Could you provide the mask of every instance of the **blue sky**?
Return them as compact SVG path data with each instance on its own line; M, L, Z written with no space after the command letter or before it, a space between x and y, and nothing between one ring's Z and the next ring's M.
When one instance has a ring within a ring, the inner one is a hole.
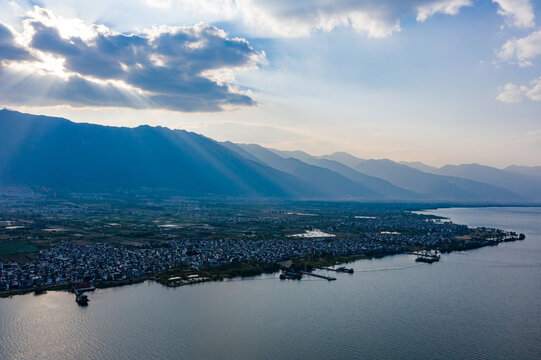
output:
M148 124L187 129L221 140L260 144L286 150L300 149L315 154L346 151L363 158L390 158L394 160L418 160L434 165L478 162L501 167L511 164L541 165L541 2L529 0L344 0L339 2L328 0L271 1L253 0L150 0L96 1L0 1L0 105L22 111L67 117L75 121L126 126Z

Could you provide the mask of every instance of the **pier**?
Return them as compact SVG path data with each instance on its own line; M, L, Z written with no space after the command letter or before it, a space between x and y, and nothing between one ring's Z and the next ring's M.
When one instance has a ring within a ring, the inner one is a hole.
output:
M330 271L340 272L345 273L350 273L350 274L354 273L354 271L353 269L349 269L344 267L340 267L335 269L333 268L324 267L320 267L320 269Z
M73 292L75 293L76 297L75 301L81 306L87 306L89 301L87 296L83 294L83 291L74 287L73 288Z
M311 273L312 272L301 271L302 274L319 278L325 279L329 281L333 281L337 279L336 278L322 275Z

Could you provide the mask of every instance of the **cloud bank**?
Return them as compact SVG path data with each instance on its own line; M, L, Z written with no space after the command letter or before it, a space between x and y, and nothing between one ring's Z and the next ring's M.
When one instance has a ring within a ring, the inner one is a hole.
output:
M350 28L369 37L376 38L387 37L400 30L400 20L405 17L416 16L418 21L423 21L437 13L456 15L462 7L472 5L472 0L391 0L387 1L373 0L298 0L294 1L286 0L177 0L146 0L145 4L152 9L171 10L182 12L192 12L199 16L216 18L221 16L222 20L243 24L244 30L256 36L267 37L306 37L317 31L331 31L337 28Z
M214 26L206 24L173 27L167 26L156 27L139 33L127 34L114 32L102 25L86 25L75 19L62 19L46 9L35 7L22 22L24 32L18 33L0 23L0 93L5 101L12 104L63 105L82 106L113 106L139 108L155 108L186 112L199 111L219 111L230 108L255 105L255 101L234 84L234 73L239 70L254 69L264 60L265 54L253 49L246 40L239 38L229 38L225 32Z
M199 17L216 19L243 24L244 30L252 35L264 37L306 37L317 31L331 31L337 27L351 28L369 37L378 38L387 37L401 30L400 23L402 19L413 16L420 23L437 14L456 15L463 8L475 5L473 0L344 0L337 1L333 0L222 0L145 0L144 4L151 9L162 11L174 11L180 13L194 13ZM498 13L503 16L508 26L527 27L534 27L534 11L530 0L492 0L498 7Z

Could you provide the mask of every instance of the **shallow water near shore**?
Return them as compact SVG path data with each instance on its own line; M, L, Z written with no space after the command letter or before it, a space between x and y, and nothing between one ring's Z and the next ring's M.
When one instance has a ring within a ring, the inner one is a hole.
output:
M7 359L276 359L349 359L353 358L374 359L541 359L541 208L456 208L435 210L428 213L449 217L455 222L475 226L495 227L526 233L526 240L464 252L443 255L439 263L419 265L411 254L353 262L354 274L332 273L338 280L333 282L307 277L300 281L278 279L278 274L174 288L167 288L153 282L108 289L100 289L88 294L91 303L85 308L76 305L73 294L52 291L40 296L24 295L0 300L0 359Z

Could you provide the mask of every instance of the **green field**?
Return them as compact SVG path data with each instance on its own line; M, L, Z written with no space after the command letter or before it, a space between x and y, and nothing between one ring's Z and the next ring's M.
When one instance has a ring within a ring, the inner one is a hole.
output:
M13 242L1 243L0 244L0 255L10 255L27 252L31 252L39 250L40 249L36 246L32 244L24 242L18 241L11 241Z

